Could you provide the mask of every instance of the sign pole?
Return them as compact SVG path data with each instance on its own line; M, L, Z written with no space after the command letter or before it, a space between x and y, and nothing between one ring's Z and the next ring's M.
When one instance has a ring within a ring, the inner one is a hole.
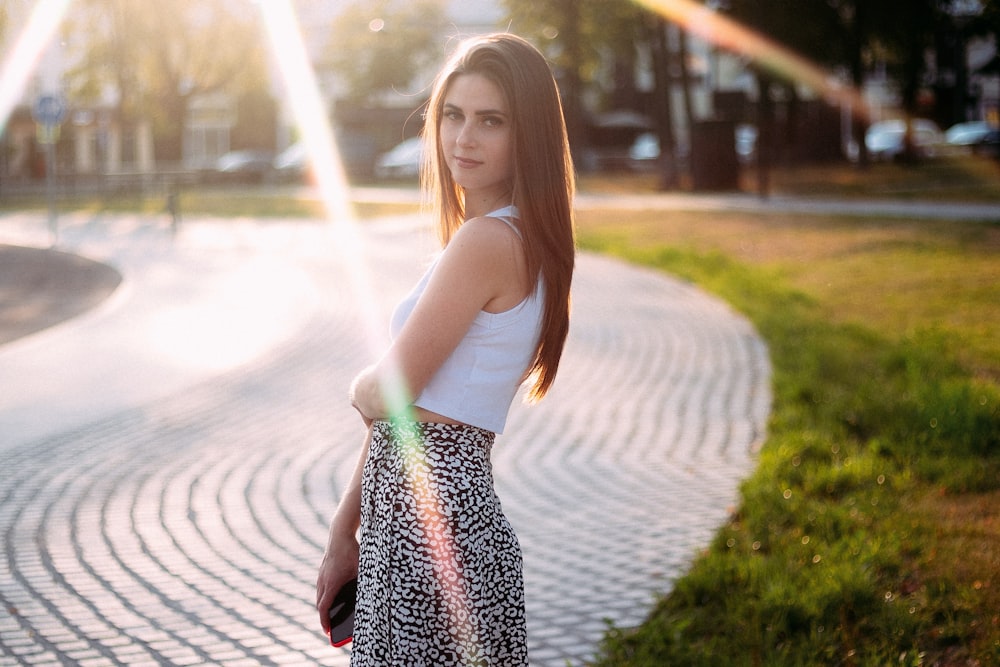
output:
M58 223L56 205L55 176L56 162L56 153L55 144L59 136L59 127L64 117L66 109L63 100L55 95L46 94L39 97L33 110L33 114L37 123L38 142L46 147L46 196L48 204L48 226L54 248L58 241Z
M56 246L58 242L58 220L56 203L55 180L55 158L56 154L54 141L49 141L46 145L46 195L48 207L48 227L51 239L52 248Z

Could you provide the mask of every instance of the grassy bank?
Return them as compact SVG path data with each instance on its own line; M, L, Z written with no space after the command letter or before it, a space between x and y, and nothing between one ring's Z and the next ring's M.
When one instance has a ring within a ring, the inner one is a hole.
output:
M639 630L609 632L601 665L844 665L1000 664L1000 339L1000 227L995 225L651 212L588 211L580 214L581 245L686 277L720 296L749 316L769 343L774 367L775 402L768 440L754 475L743 484L741 508Z

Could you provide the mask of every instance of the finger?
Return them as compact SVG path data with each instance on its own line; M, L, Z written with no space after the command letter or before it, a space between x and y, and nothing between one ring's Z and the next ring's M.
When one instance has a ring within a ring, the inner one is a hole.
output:
M324 587L322 590L317 589L316 608L319 611L326 611L332 603L333 596L328 593L329 589Z
M327 595L322 595L317 602L317 611L319 615L321 626L324 632L328 634L330 630L329 617L328 613L330 605L332 601Z
M329 635L330 631L330 624L328 615L327 610L319 611L320 622L322 629L325 634Z

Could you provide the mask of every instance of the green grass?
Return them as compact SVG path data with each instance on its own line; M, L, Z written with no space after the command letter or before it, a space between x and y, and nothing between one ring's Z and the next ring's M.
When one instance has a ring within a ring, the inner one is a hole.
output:
M992 665L1000 661L1000 528L996 520L1000 496L1000 343L990 332L1000 331L1000 283L996 279L998 226L955 223L906 223L821 218L808 220L738 215L595 211L581 213L581 244L693 280L747 314L769 344L774 370L775 401L769 436L754 474L743 484L740 509L639 630L610 629L600 666L721 665L883 665L954 664L969 659ZM978 517L957 510L968 504L982 508Z

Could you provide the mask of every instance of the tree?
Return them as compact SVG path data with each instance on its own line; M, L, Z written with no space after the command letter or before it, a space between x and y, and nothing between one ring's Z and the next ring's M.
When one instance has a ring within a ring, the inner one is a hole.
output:
M95 102L109 88L114 90L121 122L126 126L144 118L152 119L158 158L172 161L181 159L183 132L192 98L222 91L235 98L250 91L267 89L265 41L260 33L256 12L248 12L245 5L224 0L83 0L68 29L81 50L78 67L68 72L71 96L81 102Z
M661 179L660 186L664 189L672 189L679 184L680 175L676 167L677 145L675 129L673 123L672 80L672 56L668 42L668 22L657 15L649 13L642 25L646 31L646 40L649 45L654 82L653 95L654 121L656 125L660 149L659 167Z
M926 55L935 43L935 28L948 18L947 11L957 0L728 0L728 10L735 18L814 61L848 70L855 87L860 90L870 69L876 61L884 63L899 86L903 110L911 117L917 112L919 95L926 73ZM855 136L863 165L867 157L864 147L865 110L857 110L861 122L856 125ZM765 74L768 79L783 76L779 70ZM760 94L769 95L771 85L763 85Z
M562 92L564 109L571 146L576 154L589 143L582 100L585 81L592 81L610 53L622 55L625 62L633 62L637 40L643 39L641 29L642 11L632 2L610 2L606 0L503 0L511 29L534 42L551 62Z
M428 76L439 68L444 52L442 37L447 31L447 18L441 2L434 0L357 0L338 15L334 23L322 67L336 73L343 85L343 97L356 104L366 104L389 92L410 91L420 75ZM430 81L421 81L416 88L421 91L429 88Z
M826 0L730 0L726 10L735 20L811 61L828 65L844 61L844 41L837 29L837 14L831 3ZM794 101L797 97L796 89L797 81L789 79L782 69L780 59L764 63L750 63L758 83L757 119L758 135L756 148L758 185L758 194L767 195L769 188L769 172L778 148L775 144L780 135L787 143L793 139L794 118L786 118L787 131L779 133L776 128L775 103L778 96Z
M990 34L996 37L1000 32L1000 0L984 0L983 5L983 11L981 21L983 34Z

